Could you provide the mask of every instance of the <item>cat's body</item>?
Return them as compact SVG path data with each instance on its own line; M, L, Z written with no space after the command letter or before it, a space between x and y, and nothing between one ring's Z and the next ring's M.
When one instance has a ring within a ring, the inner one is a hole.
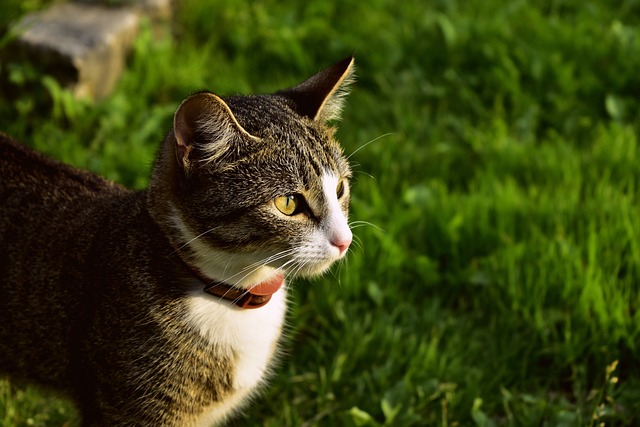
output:
M220 98L205 92L190 96L177 110L174 125L157 157L149 190L134 192L92 174L58 163L0 135L0 374L67 392L78 404L85 425L207 426L222 421L247 400L264 380L276 352L286 309L286 289L282 276L319 274L344 254L352 238L346 221L349 168L326 123L339 109L340 90L352 69L350 57L292 89L265 96ZM225 294L247 294L249 290L260 308L242 308Z

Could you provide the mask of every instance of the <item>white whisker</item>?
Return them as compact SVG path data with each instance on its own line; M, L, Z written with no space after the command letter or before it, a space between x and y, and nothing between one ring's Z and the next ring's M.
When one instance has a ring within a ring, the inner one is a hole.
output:
M221 227L222 226L218 226L209 229L194 237L174 250L175 251L170 254L172 255L184 248L196 240L205 235Z
M356 220L349 223L349 228L353 229L365 226L370 226L375 228L380 231L384 231L385 230L372 223L367 221L360 220Z
M245 271L252 268L256 266L260 266L268 264L271 262L281 259L295 252L295 249L291 248L277 253L267 257L259 261L253 263L243 268L241 271Z
M359 170L355 170L354 173L362 174L363 175L369 178L374 179L376 178L372 175L366 172Z
M294 249L288 249L277 253L264 258L260 260L242 268L241 270L234 274L225 278L223 281L227 282L233 279L242 274L245 274L237 282L241 282L262 267L270 263L287 257L291 255L294 251Z
M352 244L354 245L364 253L364 246L359 236L354 235L353 237Z
M397 133L391 132L393 133L387 133L377 137L371 140L364 144L359 147L349 155L345 158L349 159L356 153L364 148L369 145L383 138L391 135L395 135Z

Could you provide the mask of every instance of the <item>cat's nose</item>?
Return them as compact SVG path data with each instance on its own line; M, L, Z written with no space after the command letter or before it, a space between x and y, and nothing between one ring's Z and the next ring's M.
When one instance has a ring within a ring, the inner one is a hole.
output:
M337 248L338 248L340 256L344 255L350 245L352 241L352 233L350 232L343 235L336 236L331 240L331 244Z

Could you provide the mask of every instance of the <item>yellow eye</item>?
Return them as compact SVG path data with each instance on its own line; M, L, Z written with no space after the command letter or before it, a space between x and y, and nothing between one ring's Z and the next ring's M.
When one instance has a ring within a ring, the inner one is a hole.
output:
M279 196L274 199L274 203L277 209L284 214L289 216L293 215L296 211L298 203L296 195L288 195L286 196Z
M336 192L338 200L339 199L344 195L345 191L345 189L344 180L340 180L337 186Z

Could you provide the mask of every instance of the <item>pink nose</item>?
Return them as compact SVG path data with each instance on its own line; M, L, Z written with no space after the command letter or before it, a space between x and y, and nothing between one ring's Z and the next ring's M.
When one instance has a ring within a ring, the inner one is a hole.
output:
M346 236L342 236L331 241L331 244L339 249L339 253L341 257L345 252L346 252L352 241L352 234L350 233Z

